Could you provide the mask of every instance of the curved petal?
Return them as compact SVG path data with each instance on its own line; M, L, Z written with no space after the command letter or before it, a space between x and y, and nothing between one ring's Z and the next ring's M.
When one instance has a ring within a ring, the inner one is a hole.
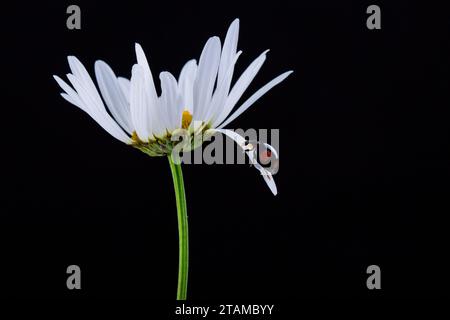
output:
M89 89L90 84L82 81L72 74L68 74L67 76L69 80L75 89L82 104L85 108L84 110L102 127L115 138L125 143L130 143L131 140L120 127L107 112L99 96L97 91L93 92Z
M181 97L179 93L177 81L171 73L167 72L161 72L160 76L162 93L161 94L161 106L160 111L166 114L168 117L169 126L168 129L171 130L181 127L181 123L183 108L182 101Z
M132 74L130 88L130 105L131 119L134 127L139 138L143 141L147 141L151 137L151 133L150 122L151 122L149 106L146 98L144 87L145 84L144 79L144 72L143 68L139 65L135 64L132 69Z
M227 99L229 90L229 84L231 81L234 69L234 66L242 52L243 51L239 51L234 57L232 63L228 66L228 70L221 82L218 82L218 84L211 100L211 102L206 111L204 118L205 121L215 120L219 116L222 111Z
M194 59L187 62L183 67L180 73L178 84L180 92L183 98L183 102L184 106L183 107L188 110L191 114L193 113L194 101L194 84L196 76L197 68L196 60Z
M220 60L221 45L219 37L212 37L208 39L202 52L199 62L196 79L194 86L194 109L193 116L194 120L198 120L202 121L204 116L205 110L211 99L214 86L217 76L218 68Z
M256 75L259 71L266 59L266 53L270 50L266 50L257 58L253 61L240 77L235 84L232 89L229 95L221 113L215 120L213 126L217 126L219 124L227 117L242 95L248 87L253 80Z
M151 120L151 128L153 132L158 133L163 131L163 126L158 116L158 99L156 90L151 70L144 52L140 44L136 43L135 46L136 56L138 64L143 68L144 80L144 91L146 96L146 100L152 117Z
M236 57L238 39L239 35L239 19L235 19L231 24L227 32L224 43L221 56L217 82L220 83L224 82L225 91L229 92L231 81L233 75L234 67L230 75L228 75L230 66L234 66L235 55Z
M86 69L82 63L74 56L67 56L68 62L73 75L78 78L83 85L86 90L92 97L96 102L102 102L101 98L99 94L95 85Z
M218 128L223 128L249 108L250 106L266 93L275 86L280 83L288 77L293 71L289 71L280 75L271 81L261 88L255 93L238 108L226 121L221 124Z
M149 90L147 91L154 100L157 96L152 74L151 70L144 52L140 44L139 43L135 43L135 49L137 62L143 69L144 77Z
M118 77L118 81L122 91L125 97L127 102L129 103L130 95L130 80L122 77Z
M83 107L80 105L83 105L79 102L81 101L76 101L73 97L65 93L60 93L63 98L70 103L78 107L84 111Z
M74 90L64 81L59 77L55 75L53 77L57 82L60 87L65 91L65 94L61 93L62 96L69 102L75 105L84 111L88 113L88 111L79 97L77 92Z
M124 130L131 134L133 130L128 102L120 86L117 78L113 71L104 61L99 60L95 62L95 72L100 91L108 108L115 119Z
M259 170L265 181L268 186L274 195L277 195L277 188L275 182L271 173L260 165L252 152L246 152L246 153L249 158L250 162L254 165L257 170ZM215 132L219 132L231 138L245 151L246 142L245 138L235 132L231 130L225 129L211 129L208 131ZM271 150L274 150L273 147L269 146Z

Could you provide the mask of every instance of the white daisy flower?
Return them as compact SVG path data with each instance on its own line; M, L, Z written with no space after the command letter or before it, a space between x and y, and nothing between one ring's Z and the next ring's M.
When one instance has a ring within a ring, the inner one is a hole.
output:
M268 49L253 61L232 86L232 81L235 64L242 51L237 51L239 20L235 19L229 28L222 47L219 37L210 37L204 47L198 62L194 60L188 61L181 70L178 80L169 72L160 72L161 94L158 96L151 70L141 46L135 45L137 64L133 65L131 80L116 76L112 70L105 62L98 60L95 64L95 75L101 95L82 63L75 56L69 56L68 60L71 71L67 76L72 87L57 76L53 76L64 91L63 98L86 112L102 127L116 139L131 145L152 156L169 155L176 143L169 138L179 130L186 129L192 133L204 135L220 132L235 140L239 146L245 150L251 162L261 173L273 193L278 193L271 173L259 164L254 154L247 149L245 139L233 131L224 128L245 111L263 95L290 75L292 71L284 72L266 84L235 109L236 105L266 60Z

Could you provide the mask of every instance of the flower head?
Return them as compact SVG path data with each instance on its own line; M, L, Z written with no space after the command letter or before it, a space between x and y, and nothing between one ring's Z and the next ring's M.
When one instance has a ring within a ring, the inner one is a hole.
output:
M245 139L232 131L223 128L239 116L270 89L284 80L292 71L285 72L272 80L261 88L232 112L234 108L266 60L267 49L253 61L232 86L232 81L235 65L241 53L237 51L239 20L235 19L229 28L222 47L219 37L210 37L205 45L198 61L190 60L184 65L177 79L169 72L161 72L159 76L161 93L158 97L151 70L143 50L139 44L135 45L137 63L133 65L131 80L117 76L105 62L98 60L95 64L95 74L101 96L83 64L75 56L69 56L68 60L71 71L67 76L72 87L57 76L53 76L64 91L63 98L86 112L101 126L116 139L131 145L152 156L168 155L178 142L170 138L180 130L185 130L191 135L207 136L219 131L233 139L244 149ZM276 194L276 187L270 173L260 165L251 153L247 153L251 161L262 174L272 191Z

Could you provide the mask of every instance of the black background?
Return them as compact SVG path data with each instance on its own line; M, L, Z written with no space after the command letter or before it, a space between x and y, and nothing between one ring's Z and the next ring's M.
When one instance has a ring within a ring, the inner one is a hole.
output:
M229 24L237 17L242 21L238 48L244 51L237 66L237 75L263 50L271 48L268 58L246 96L280 73L293 68L294 74L231 124L230 128L280 128L280 171L275 177L280 193L274 198L256 171L246 165L184 165L190 224L190 263L189 298L195 301L277 301L302 298L410 298L443 297L446 285L445 216L449 214L450 20L446 8L412 1L329 1L219 2L199 3L187 2L66 2L3 5L1 26L2 40L2 188L0 208L1 297L38 298L138 298L171 301L175 299L178 253L175 203L169 167L166 158L152 158L113 139L85 114L62 99L52 74L63 76L70 71L65 56L76 55L93 75L94 60L104 59L118 75L129 77L134 58L134 41L143 44L154 74L166 70L177 74L186 60L198 57L208 36L217 35L223 40ZM372 292L366 288L366 267L374 263L382 267L382 290ZM66 268L75 263L82 269L82 291L66 290ZM382 30L366 29L366 7L371 4L381 5ZM81 8L81 30L66 29L67 5L78 4Z

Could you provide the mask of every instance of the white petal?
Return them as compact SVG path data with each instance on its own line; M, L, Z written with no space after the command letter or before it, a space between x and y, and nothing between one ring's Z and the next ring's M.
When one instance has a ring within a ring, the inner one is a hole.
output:
M97 80L101 93L108 108L115 119L127 132L131 134L133 130L133 127L131 123L131 117L128 103L119 84L117 77L112 70L104 61L98 60L95 64L95 71Z
M237 49L238 38L239 34L239 19L235 19L230 26L227 32L222 51L218 75L218 84L225 80L224 85L226 88L227 93L228 93L230 86L234 68L231 72L231 76L228 75L230 65L234 66L234 62Z
M219 116L223 109L227 99L229 90L229 84L233 75L234 67L238 59L242 52L243 51L239 51L234 57L233 61L229 64L227 72L224 76L221 82L218 82L217 88L214 92L210 105L208 107L204 117L206 121L214 120Z
M100 103L103 104L100 96L95 85L86 69L82 63L74 56L68 56L67 58L73 75L81 82L88 93L94 99L96 103Z
M84 111L84 110L80 103L76 101L73 97L65 93L61 93L61 96L67 101L72 104L73 104L78 107Z
M266 50L257 58L253 61L240 77L233 87L228 97L222 112L217 119L215 119L213 126L216 126L224 120L229 114L242 95L248 87L262 66L266 59L266 54L269 50Z
M129 103L130 95L130 80L122 77L118 77L119 84L124 95L128 103Z
M160 77L162 94L161 92L161 102L162 102L160 111L165 113L168 117L169 125L168 129L171 130L182 127L181 126L183 107L181 97L179 93L177 81L171 73L167 72L161 72Z
M82 103L86 108L86 112L101 126L109 133L114 137L119 140L125 143L129 143L132 141L124 132L120 127L112 118L107 112L98 94L93 93L89 88L91 87L89 82L83 82L75 76L71 74L67 74L68 78L71 83L75 88Z
M151 70L144 52L140 44L136 43L135 46L136 55L138 64L143 68L144 76L144 89L148 106L150 110L151 117L151 132L156 133L163 132L164 128L161 119L159 119L158 106L158 99Z
M260 165L252 152L245 152L249 158L250 162L254 165L257 170L259 170L265 181L268 186L274 195L277 195L277 188L275 182L271 173ZM245 138L238 134L234 131L226 129L210 129L210 131L215 132L219 132L226 135L235 141L241 148L245 147L246 142Z
M271 81L261 88L255 93L238 108L226 121L221 124L218 128L222 128L229 124L232 121L239 116L245 111L255 102L266 93L275 86L280 83L288 77L293 71L289 71L280 75Z
M275 183L274 179L271 173L267 171L265 172L267 173L262 174L262 176L268 186L274 195L277 195L277 187Z
M149 105L148 105L144 88L145 83L144 80L144 72L143 68L139 65L135 64L132 69L132 74L130 88L130 106L131 116L132 122L138 136L142 141L146 141L150 138L151 134L150 127L150 114Z
M194 94L193 92L194 88L194 84L196 76L197 68L196 60L190 60L185 64L180 73L179 79L178 83L180 92L183 98L183 107L188 110L191 114L193 113L194 101Z
M152 75L151 70L144 52L140 44L136 43L135 46L136 56L138 64L143 68L144 76L147 83L145 84L149 86L149 93L154 99L157 96L155 87Z
M77 92L71 88L68 84L59 77L55 75L54 74L54 78L62 89L66 92L66 95L61 94L66 100L73 104L77 106L84 111L87 112L87 109L79 97Z
M220 40L218 37L211 37L206 43L201 55L197 72L196 80L194 86L194 109L193 118L202 122L206 107L209 103L211 99L220 60L220 53L221 49Z
M60 87L69 95L73 96L77 96L78 95L75 90L74 90L63 80L59 77L55 75L53 77L57 82Z

